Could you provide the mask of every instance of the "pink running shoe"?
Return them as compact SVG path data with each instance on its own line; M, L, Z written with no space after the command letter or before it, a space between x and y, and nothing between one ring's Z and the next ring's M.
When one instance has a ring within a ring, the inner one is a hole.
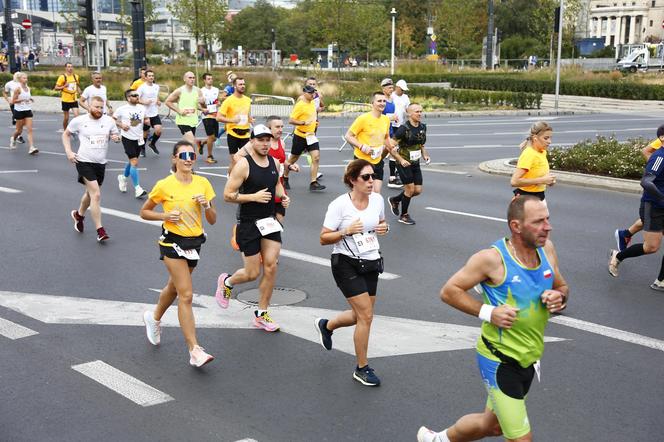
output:
M273 321L268 312L263 312L259 317L254 317L253 324L255 327L260 328L268 332L274 332L279 331L279 325Z
M232 289L225 285L225 280L230 276L226 273L222 273L218 278L217 288L215 293L215 297L219 306L224 309L227 309L229 305L229 301L232 295Z
M214 356L206 353L202 347L197 345L189 352L190 356L190 360L189 362L191 366L197 367L201 367L206 364L214 360Z

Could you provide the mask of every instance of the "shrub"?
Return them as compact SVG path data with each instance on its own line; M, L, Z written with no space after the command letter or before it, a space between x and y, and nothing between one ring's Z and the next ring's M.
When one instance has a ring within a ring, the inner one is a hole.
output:
M509 106L521 109L539 109L541 103L542 95L538 93L515 92L509 91L491 91L479 90L457 89L449 89L430 87L412 87L411 95L443 98L448 104L474 104L486 106Z

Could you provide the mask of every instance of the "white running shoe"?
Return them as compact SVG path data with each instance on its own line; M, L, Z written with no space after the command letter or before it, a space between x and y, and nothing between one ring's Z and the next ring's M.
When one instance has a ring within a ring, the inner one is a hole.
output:
M160 321L156 321L153 316L153 311L146 311L143 315L143 320L146 327L146 331L147 337L150 343L155 346L160 344L160 336L161 330Z
M618 277L618 267L620 263L620 262L617 257L618 253L619 253L618 250L611 250L608 265L608 270L612 277Z
M30 146L28 153L31 155L34 155L38 153L40 151L34 146Z
M123 193L127 192L127 179L123 174L119 174L117 178L118 180L118 184L119 190Z
M424 426L423 426L418 430L417 437L417 442L449 442L449 438L443 433L437 433L431 430Z
M189 364L195 367L201 367L215 359L212 355L206 353L202 347L196 345L190 352L190 359Z
M147 195L147 192L140 186L136 186L135 189L135 197L138 199L143 197Z
M12 150L16 149L16 144L15 140L13 136L12 135L9 139L9 149Z

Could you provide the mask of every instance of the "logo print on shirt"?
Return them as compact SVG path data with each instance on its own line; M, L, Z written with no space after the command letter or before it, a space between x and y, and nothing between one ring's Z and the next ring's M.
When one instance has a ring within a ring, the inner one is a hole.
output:
M522 282L522 281L519 276L520 275L514 275L511 281L511 283L518 283Z
M552 273L550 269L548 269L543 272L544 279L548 279L552 277Z

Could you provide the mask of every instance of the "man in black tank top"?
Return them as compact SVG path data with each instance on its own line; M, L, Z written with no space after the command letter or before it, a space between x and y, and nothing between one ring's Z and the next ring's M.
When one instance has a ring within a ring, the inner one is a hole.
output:
M227 308L234 285L252 281L259 277L262 264L263 276L259 286L260 297L254 320L255 327L271 332L279 330L279 326L269 316L268 309L277 274L277 262L281 246L281 237L280 233L283 229L274 216L275 196L281 198L284 208L288 207L290 200L279 180L278 168L275 160L268 154L270 147L271 131L265 125L257 125L251 132L251 148L247 156L240 158L231 171L224 192L224 201L240 204L236 240L243 254L244 266L230 276L226 273L219 275L216 297L221 308Z

